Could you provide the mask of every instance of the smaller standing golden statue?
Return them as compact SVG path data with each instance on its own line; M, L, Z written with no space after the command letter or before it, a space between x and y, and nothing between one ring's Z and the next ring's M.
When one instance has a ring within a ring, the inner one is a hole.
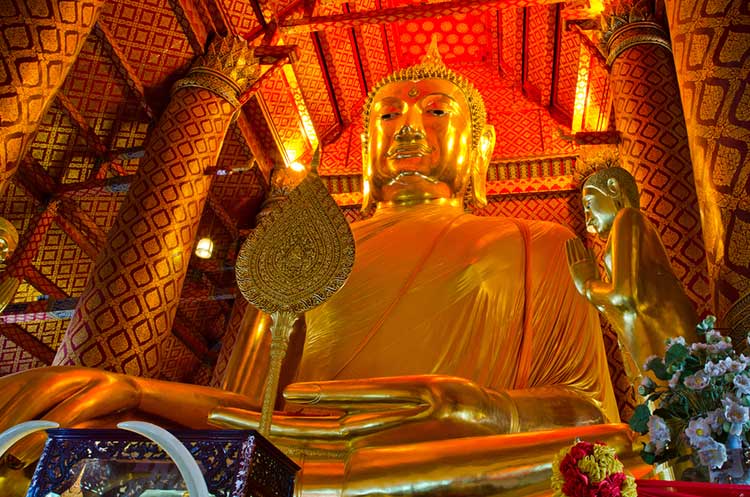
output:
M243 245L237 259L236 272L238 287L248 301L272 317L271 361L266 381L259 430L262 435L269 435L271 418L277 392L281 365L287 349L294 323L299 316L323 303L343 286L351 271L354 261L354 241L348 223L316 173L320 155L316 149L311 171L284 201L274 205Z
M655 228L640 210L639 194L635 180L629 172L618 166L616 160L606 158L598 161L594 167L595 171L583 180L582 199L587 229L606 241L603 259L607 277L601 279L595 258L578 237L568 240L566 249L570 272L579 292L601 312L613 326L632 357L640 366L650 355L663 354L666 338L682 335L689 341L697 339L695 332L697 318L692 304L671 267L667 253ZM631 380L635 380L636 372L631 372Z

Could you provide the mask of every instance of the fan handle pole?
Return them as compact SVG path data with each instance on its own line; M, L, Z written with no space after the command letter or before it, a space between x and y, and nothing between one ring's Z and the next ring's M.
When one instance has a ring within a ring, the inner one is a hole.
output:
M281 366L287 350L294 324L300 315L290 311L278 311L271 314L272 322L271 330L272 338L270 350L270 368L266 380L259 429L260 434L267 437L270 433L271 422L278 388Z

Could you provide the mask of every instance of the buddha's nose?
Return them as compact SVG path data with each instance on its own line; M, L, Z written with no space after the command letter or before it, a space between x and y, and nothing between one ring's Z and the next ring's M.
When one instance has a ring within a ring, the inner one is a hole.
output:
M425 136L424 132L417 128L413 127L409 124L404 124L399 130L396 134L394 138L398 141L416 141L424 138Z

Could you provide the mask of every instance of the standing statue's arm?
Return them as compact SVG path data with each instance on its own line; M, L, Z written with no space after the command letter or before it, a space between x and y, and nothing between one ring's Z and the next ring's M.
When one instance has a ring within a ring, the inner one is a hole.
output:
M605 282L597 279L587 281L584 286L584 295L594 306L609 306L624 309L634 309L637 296L637 280L640 270L639 263L640 241L642 230L642 220L640 212L631 208L624 208L617 215L611 229L609 243L611 250L611 282Z

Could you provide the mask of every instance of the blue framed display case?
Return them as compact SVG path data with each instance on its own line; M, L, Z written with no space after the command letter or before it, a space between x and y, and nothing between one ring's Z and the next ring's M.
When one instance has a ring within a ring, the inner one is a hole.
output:
M27 497L54 497L64 494L86 497L181 497L186 494L185 485L179 472L167 454L155 443L137 434L122 430L48 429L48 439L33 476ZM193 431L171 431L187 448L200 467L211 495L218 497L292 497L295 475L299 467L269 442L255 431L225 430L197 430Z

